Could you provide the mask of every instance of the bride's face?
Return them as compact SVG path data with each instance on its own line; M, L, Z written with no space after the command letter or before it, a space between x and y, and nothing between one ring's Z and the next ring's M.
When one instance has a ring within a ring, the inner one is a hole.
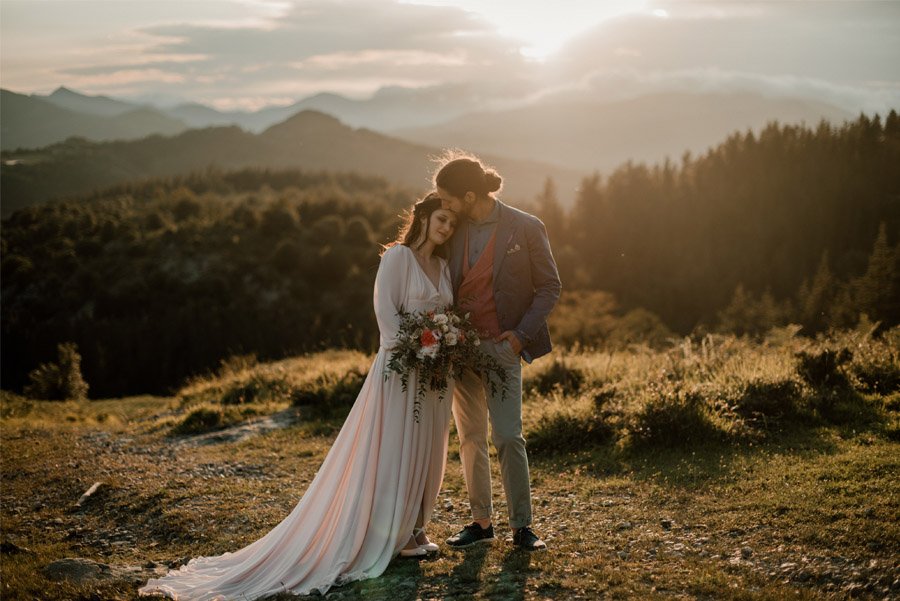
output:
M455 230L458 218L455 212L448 209L441 208L434 211L431 215L428 230L429 240L436 246L443 244L450 238Z

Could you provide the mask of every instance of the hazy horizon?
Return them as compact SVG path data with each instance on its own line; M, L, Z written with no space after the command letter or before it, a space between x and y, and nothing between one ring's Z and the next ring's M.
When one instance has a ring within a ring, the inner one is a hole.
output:
M249 110L286 105L319 93L332 93L359 100L386 93L454 94L485 110L518 106L543 98L609 101L667 91L752 92L768 96L814 99L853 112L885 112L900 105L900 4L888 2L664 2L635 0L598 3L558 2L551 8L540 3L455 0L400 2L384 0L321 1L239 0L179 2L176 17L169 2L76 0L5 0L2 4L2 87L25 94L48 94L61 86L83 93L165 106L192 101L221 110Z

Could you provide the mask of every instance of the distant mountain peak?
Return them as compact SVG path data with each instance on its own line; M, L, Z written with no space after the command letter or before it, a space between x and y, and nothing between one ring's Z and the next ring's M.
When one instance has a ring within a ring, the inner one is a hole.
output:
M60 86L52 92L49 96L49 98L72 97L79 97L83 98L87 96L86 95L75 91L71 89L64 86Z
M296 113L285 120L272 126L265 130L264 134L268 134L288 132L299 130L321 129L325 128L332 129L352 129L335 117L320 111L311 109L305 109Z
M336 124L341 124L341 121L337 118L320 110L310 109L305 109L296 113L283 122L283 124L297 122L326 122Z

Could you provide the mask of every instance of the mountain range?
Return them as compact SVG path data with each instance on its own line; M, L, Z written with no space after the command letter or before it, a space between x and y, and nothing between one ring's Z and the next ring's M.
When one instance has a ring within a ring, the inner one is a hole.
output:
M554 177L562 204L571 204L581 177L595 171L608 172L626 161L652 162L679 158L686 151L701 154L737 130L758 129L770 122L815 124L824 119L838 124L851 116L841 109L813 100L768 97L753 93L656 93L614 102L569 95L548 97L525 106L477 112L469 109L480 104L472 89L425 90L385 89L366 100L354 100L332 94L317 94L286 107L270 107L254 112L224 112L194 103L165 108L138 104L104 96L88 96L62 87L47 96L18 94L4 89L0 98L0 141L3 151L3 212L62 195L75 195L134 179L173 175L214 165L222 168L265 167L357 172L377 175L417 190L427 187L432 158L444 148L454 147L476 152L506 176L505 193L520 199L534 199L546 177Z
M324 92L286 106L267 107L256 111L221 111L196 103L165 107L132 103L103 96L88 96L62 87L47 96L15 94L4 89L0 109L2 126L1 149L38 148L76 135L97 141L138 138L155 133L172 135L190 128L233 125L258 134L306 109L330 114L349 126L377 131L430 146L460 147L480 152L554 163L590 170L608 170L628 160L648 163L679 156L685 151L702 152L736 130L758 129L770 122L816 124L822 119L838 123L853 117L844 110L814 99L771 97L749 92L668 92L641 95L622 100L608 100L587 93L549 96L521 106L490 110L475 91L463 85L421 89L385 88L362 101Z
M578 169L609 171L626 161L661 163L667 158L678 159L686 151L701 154L736 130L758 130L771 122L817 124L821 119L838 124L853 117L841 109L817 101L786 98L770 98L750 93L698 93L668 92L607 103L596 101L554 101L510 110L469 114L441 124L393 131L394 135L411 141L474 149L515 158L547 161Z
M434 166L431 159L442 152L438 147L412 143L362 128L353 128L324 113L306 110L257 134L232 126L191 129L174 136L153 135L140 140L99 142L75 138L34 151L4 152L0 192L3 200L2 211L5 216L18 208L53 198L75 196L125 182L187 173L212 167L231 169L251 167L268 168L298 168L311 171L338 171L374 174L416 191L423 191L430 187L430 176ZM508 200L532 200L542 189L547 177L553 178L562 196L572 198L583 173L546 163L517 160L486 154L481 157L499 170L505 180L503 195Z
M74 136L97 140L135 139L155 134L172 135L188 129L184 123L151 107L130 104L105 97L89 97L73 93L62 88L49 97L28 96L0 89L0 148L7 150L22 148L38 148L58 142Z

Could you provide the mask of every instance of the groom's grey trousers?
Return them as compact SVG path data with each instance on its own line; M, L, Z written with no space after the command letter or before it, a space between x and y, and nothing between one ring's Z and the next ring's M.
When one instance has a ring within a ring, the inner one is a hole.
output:
M460 455L473 519L490 519L492 512L491 476L488 449L488 418L491 426L491 440L497 450L508 508L510 527L518 528L530 525L532 520L529 470L522 428L522 377L520 358L513 351L508 341L495 343L488 339L482 341L480 349L495 358L507 373L506 394L501 398L502 391L498 380L497 397L492 397L490 383L472 371L466 371L461 379L456 381L452 407L460 442Z

